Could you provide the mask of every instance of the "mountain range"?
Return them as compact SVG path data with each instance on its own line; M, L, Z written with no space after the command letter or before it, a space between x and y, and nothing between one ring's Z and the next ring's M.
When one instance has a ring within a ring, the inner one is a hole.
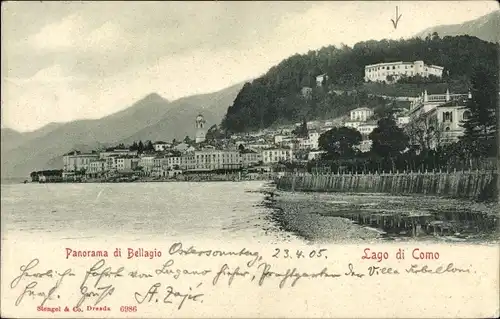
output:
M428 28L417 34L418 37L424 37L435 32L439 34L440 37L448 36L467 35L474 36L485 41L498 43L500 40L500 11L496 10L486 15L480 17L476 19L459 24L449 25L441 25Z
M213 93L190 96L173 101L169 101L155 93L150 94L123 110L100 119L84 120L78 120L66 123L51 123L35 131L23 133L7 128L1 128L1 156L2 160L1 173L2 178L17 177L27 177L31 171L45 169L62 168L62 155L71 150L76 149L84 151L120 143L130 143L134 141L183 139L187 135L193 137L195 133L194 120L199 113L203 114L208 126L219 123L244 83L240 83Z

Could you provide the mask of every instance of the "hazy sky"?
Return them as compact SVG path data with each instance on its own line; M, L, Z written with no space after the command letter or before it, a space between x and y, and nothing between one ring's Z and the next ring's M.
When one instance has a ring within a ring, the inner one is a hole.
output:
M1 62L2 92L2 126L24 131L36 129L50 122L63 122L81 118L98 118L124 108L151 92L156 92L170 100L184 96L218 90L265 73L272 65L295 53L302 53L328 45L344 43L350 45L362 40L409 37L430 26L465 22L498 9L497 2L468 1L448 2L395 1L391 2L97 2L12 2L2 3L2 58ZM394 18L396 4L403 15L395 31L390 20Z

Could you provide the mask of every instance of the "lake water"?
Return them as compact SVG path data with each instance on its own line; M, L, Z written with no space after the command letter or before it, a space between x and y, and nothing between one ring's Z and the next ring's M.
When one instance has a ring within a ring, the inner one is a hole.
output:
M268 218L268 209L261 205L265 195L258 191L265 186L264 182L218 182L214 183L125 183L103 184L23 184L2 185L1 209L2 229L2 240L24 234L48 236L52 239L115 238L125 238L129 240L157 239L169 237L198 239L202 238L227 240L233 239L271 242L283 238L283 233L273 229L272 223Z
M1 198L2 240L15 240L18 236L60 240L76 240L85 239L116 240L124 239L134 241L174 238L184 240L220 240L226 242L246 240L254 242L273 243L288 241L311 242L338 242L344 240L372 240L381 236L373 236L373 227L382 229L400 238L403 229L387 229L387 221L370 218L363 220L360 214L419 213L431 212L442 220L457 219L452 226L458 224L460 232L475 235L490 225L477 218L478 214L469 212L480 210L496 211L499 207L479 207L471 202L422 196L392 196L381 194L302 193L283 193L278 197L282 207L278 209L262 191L271 187L266 182L250 181L246 182L119 183L31 184L3 184ZM436 238L431 234L427 238ZM453 230L451 236L458 231Z

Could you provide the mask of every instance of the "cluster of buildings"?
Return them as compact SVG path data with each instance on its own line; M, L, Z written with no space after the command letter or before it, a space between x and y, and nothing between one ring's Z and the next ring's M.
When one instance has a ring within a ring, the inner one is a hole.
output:
M408 77L419 76L426 77L433 76L441 78L443 73L443 67L434 65L426 65L423 61L405 62L400 61L398 62L380 63L365 66L365 81L393 83L403 77Z
M373 110L365 106L350 111L349 116L344 118L320 121L310 121L306 123L308 129L307 136L299 137L292 132L304 123L297 123L275 129L266 129L255 132L235 134L218 147L205 143L204 120L200 114L196 120L196 143L172 143L160 141L153 143L153 151L140 153L136 150L124 149L110 149L88 153L73 151L63 155L63 179L83 174L89 177L100 177L118 173L160 177L174 177L179 174L194 172L219 172L246 169L270 170L276 164L290 162L306 162L317 158L324 152L319 149L319 137L325 132L335 127L347 126L358 130L363 138L357 148L364 153L371 149L371 141L368 136L377 126ZM470 115L465 106L470 94L450 94L450 93L430 95L426 91L419 96L411 100L410 109L398 114L396 118L398 126L405 127L414 122L424 123L428 131L441 130L441 142L454 142L465 131L459 123Z
M223 172L245 169L254 169L269 170L272 165L282 162L293 162L293 148L286 144L287 138L276 139L276 143L270 143L268 134L258 133L247 136L244 142L240 136L235 135L229 140L225 140L222 147L216 147L205 142L206 134L204 117L200 114L196 119L195 125L196 129L196 135L194 143L190 144L184 143L172 143L161 141L153 143L153 150L140 153L136 150L113 148L100 151L93 151L89 153L83 153L76 150L63 155L63 179L70 179L79 176L84 176L92 178L129 174L156 177L173 177L184 173ZM314 141L314 145L317 145L318 134L312 134Z
M124 149L110 149L88 153L73 151L63 155L63 178L69 178L76 175L85 175L91 177L99 177L117 173L126 173L157 177L169 177L189 172L215 172L257 168L268 170L272 166L279 163L312 160L323 154L318 145L320 135L334 127L346 126L358 130L362 136L362 142L356 147L364 153L371 149L370 133L378 126L372 108L362 107L350 111L349 117L320 121L307 121L307 136L298 137L292 132L303 123L297 123L275 129L265 129L257 132L234 134L220 146L216 147L206 143L206 123L201 113L195 120L196 135L193 143L172 143L160 141L153 144L154 151L140 153L136 150ZM445 142L455 142L463 132L460 122L471 115L465 109L466 101L470 94L450 94L448 90L445 94L429 95L426 91L416 98L405 98L411 102L410 108L397 114L396 119L398 125L403 128L414 122L424 123L429 131L442 130L441 140ZM396 62L367 65L365 69L365 81L388 81L388 75L392 76L392 80L407 76L420 75L426 77L432 75L441 78L443 68L435 65L425 65L423 61ZM328 79L326 73L316 77L316 86L323 86ZM305 87L301 92L304 97L310 97L313 89Z

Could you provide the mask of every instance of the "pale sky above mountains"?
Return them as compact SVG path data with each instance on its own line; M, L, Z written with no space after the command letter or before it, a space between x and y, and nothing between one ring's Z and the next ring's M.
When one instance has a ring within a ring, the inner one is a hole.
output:
M156 92L170 100L189 95L214 91L265 73L269 68L294 53L302 53L328 45L344 43L350 45L363 40L389 38L394 39L410 37L430 26L468 21L498 9L496 1L452 1L335 2L82 2L8 2L2 4L2 58L1 62L2 126L22 131L33 130L52 122L63 122L85 118L98 118L123 109L151 92ZM402 17L395 31L390 18L394 19L397 5Z

